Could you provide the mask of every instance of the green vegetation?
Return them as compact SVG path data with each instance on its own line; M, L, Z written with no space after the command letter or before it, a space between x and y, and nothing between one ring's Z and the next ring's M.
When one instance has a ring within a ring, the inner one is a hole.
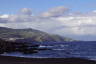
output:
M14 29L2 27L0 27L0 38L4 38L8 40L10 38L14 38L14 39L18 40L22 39L21 40L31 41L40 42L57 42L70 41L75 41L73 39L59 36L60 35L52 35L45 32L39 31L40 30L30 29ZM18 39L16 39L16 38L17 38Z

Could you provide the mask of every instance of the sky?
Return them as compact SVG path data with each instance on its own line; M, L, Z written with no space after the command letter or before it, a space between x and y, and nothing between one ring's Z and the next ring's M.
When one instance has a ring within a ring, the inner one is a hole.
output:
M79 40L90 41L94 41L92 40L96 41L96 10L96 0L0 0L0 27L7 27L17 29L27 28L31 28L39 30L53 34L57 34L62 36L71 38Z
M50 8L56 7L59 6L64 6L69 8L73 10L71 11L84 12L88 12L94 10L96 6L96 0L0 0L0 9L1 13L0 11L1 14L5 14L9 13L7 14L12 13L10 14L16 13L19 9L24 8L32 8L32 9L34 13L35 14L46 11Z

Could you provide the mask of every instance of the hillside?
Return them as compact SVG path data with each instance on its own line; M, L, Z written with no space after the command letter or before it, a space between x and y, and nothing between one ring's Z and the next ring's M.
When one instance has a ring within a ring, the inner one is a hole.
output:
M73 39L59 36L60 35L55 35L49 34L45 32L44 32L37 30L28 28L30 29L14 29L2 27L0 27L0 38L7 40L11 40L20 41L27 41L31 42L29 41L34 42L57 42L70 41L75 41Z

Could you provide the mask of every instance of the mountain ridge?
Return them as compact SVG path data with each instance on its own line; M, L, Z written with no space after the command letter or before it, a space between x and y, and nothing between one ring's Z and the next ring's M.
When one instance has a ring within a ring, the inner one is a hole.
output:
M76 41L70 38L64 37L57 35L51 34L38 30L29 28L23 29L15 29L4 27L0 27L0 38L2 38L6 40L11 40L15 41L13 40L20 41L25 41L25 42L29 40L29 41L36 42L58 42L71 41Z

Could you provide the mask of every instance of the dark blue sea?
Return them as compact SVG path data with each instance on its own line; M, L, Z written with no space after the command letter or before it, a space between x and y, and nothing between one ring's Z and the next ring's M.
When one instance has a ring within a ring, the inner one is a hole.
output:
M19 52L7 53L1 55L14 56L22 57L33 58L66 58L75 57L79 58L77 57L82 58L93 60L96 60L96 42L94 41L80 41L78 42L47 42L41 43L41 46L39 47L45 47L53 49L51 50L46 50L38 51L38 53L28 54L23 54Z

